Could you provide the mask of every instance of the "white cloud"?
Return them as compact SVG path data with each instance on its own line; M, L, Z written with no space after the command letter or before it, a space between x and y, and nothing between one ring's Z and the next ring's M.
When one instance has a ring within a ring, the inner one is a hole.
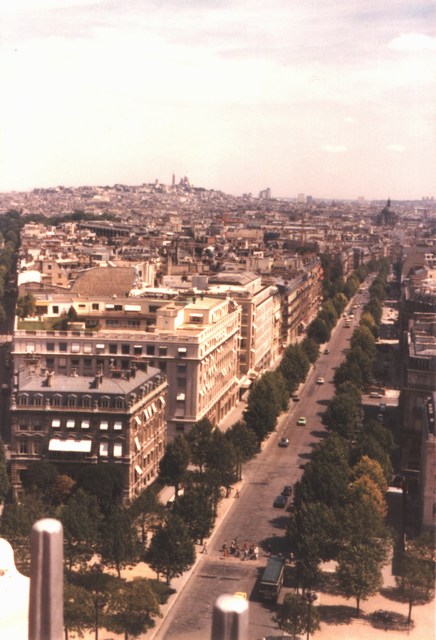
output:
M389 152L398 153L400 154L405 152L406 151L406 147L404 145L398 144L389 144L391 145L387 145L386 148Z
M330 153L336 154L340 153L344 153L348 151L348 148L344 145L340 145L325 144L322 148L325 152Z
M388 47L393 50L414 52L427 51L432 51L436 50L436 38L420 33L412 33L401 34L393 39L388 43Z

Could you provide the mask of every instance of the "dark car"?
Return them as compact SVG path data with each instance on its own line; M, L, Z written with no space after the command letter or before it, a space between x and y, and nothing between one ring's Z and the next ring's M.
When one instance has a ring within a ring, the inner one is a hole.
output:
M273 507L278 508L285 508L287 501L287 500L286 496L280 495L276 497L273 503Z
M289 445L289 439L285 437L281 437L278 442L278 446L281 447L288 447Z
M292 495L292 486L290 485L285 485L282 491L282 495L288 497Z

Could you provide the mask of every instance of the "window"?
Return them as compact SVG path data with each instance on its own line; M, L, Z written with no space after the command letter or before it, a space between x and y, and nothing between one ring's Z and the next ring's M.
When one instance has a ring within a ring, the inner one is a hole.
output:
M88 420L82 420L81 424L81 428L84 429L89 429L90 425L90 421Z
M41 451L41 447L40 443L36 442L32 442L31 445L31 450L32 454L36 455L40 455Z
M114 306L114 310L117 311L122 311L122 305L118 304L117 304L115 305Z
M41 406L42 404L42 396L38 394L39 395L35 395L33 399L33 404L36 406Z
M155 351L155 349L154 345L147 345L146 348L146 354L149 355L154 355Z
M45 363L46 361L46 367L50 369L54 369L54 358L48 357L47 357Z
M80 345L75 343L74 342L71 346L71 353L79 353L80 351Z
M25 441L20 441L19 444L19 453L22 454L28 454L28 443Z
M117 354L117 349L118 345L116 343L113 343L109 344L109 353L112 354Z
M96 349L99 351L103 351L105 347L105 345L101 343L97 343L96 345Z
M41 425L37 424L34 424L33 427L33 431L39 432L37 431L42 431L42 429Z
M61 425L60 419L53 419L51 424L52 428L60 428L60 423Z
M52 398L52 406L61 406L61 403L62 399L60 395L54 395Z
M52 313L55 314L59 314L59 306L57 305L53 305L52 308Z
M159 356L166 356L167 354L167 347L165 346L159 346Z
M67 406L70 407L75 407L77 403L77 397L72 395L68 397Z
M67 343L65 342L60 342L59 345L59 351L62 352L67 352Z
M121 347L121 353L125 355L128 355L130 352L130 345L128 344L122 344Z
M117 319L113 319L111 318L106 320L106 325L109 326L118 326L119 324L119 320Z
M124 406L124 402L123 398L116 398L115 401L115 408L118 409L122 409Z
M113 448L113 456L116 457L122 457L123 453L123 447L122 443L114 443Z
M177 374L186 374L186 371L187 367L185 363L181 364L177 364L176 370L177 368Z
M99 303L92 303L92 310L97 311L99 310Z
M176 427L176 431L182 433L186 432L185 431L185 427L184 424L177 424Z
M55 348L55 346L54 342L47 342L46 345L46 350L49 351L54 352Z
M89 408L91 405L91 397L89 396L84 396L82 399L82 407L87 408Z
M137 435L134 439L136 450L139 451L141 447L140 448L140 443L138 438Z
M75 358L73 358L72 360L71 358L71 363L72 367L79 367L80 362L79 359Z
M122 422L118 421L115 421L113 426L114 430L122 430Z
M85 368L89 368L92 367L92 359L88 358L86 358L83 360L84 366Z
M88 354L92 352L92 346L89 344L85 344L83 347L83 353L87 353Z
M164 362L159 362L159 366L158 364L160 370L165 373L167 369L167 362L163 361Z
M155 305L149 305L149 312L152 313L156 313L158 311L159 307Z
M71 419L67 420L66 425L67 429L74 429L75 427L75 421L76 420Z
M185 393L178 393L176 397L176 400L179 401L184 401L185 399Z
M99 446L99 452L100 456L105 457L109 456L108 455L108 442L101 442Z
M137 356L142 354L142 345L134 345L133 350L134 355L138 355Z
M186 355L187 351L188 350L184 347L179 347L177 351L178 351L179 356L183 356Z
M140 321L138 320L129 319L128 321L127 319L127 325L128 327L139 328L140 326Z
M101 421L100 424L100 430L108 430L108 422L106 421Z
M67 363L66 358L64 357L60 357L58 360L58 364L59 368L65 368Z
M109 398L107 397L102 397L99 404L101 408L109 408Z
M20 431L27 431L28 429L26 424L20 424L18 428L19 428Z

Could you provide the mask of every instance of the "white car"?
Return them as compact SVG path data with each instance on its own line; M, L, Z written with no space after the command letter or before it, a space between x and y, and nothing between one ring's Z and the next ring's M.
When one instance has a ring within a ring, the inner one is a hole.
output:
M320 385L324 384L325 381L323 377L318 377L317 380L317 384Z

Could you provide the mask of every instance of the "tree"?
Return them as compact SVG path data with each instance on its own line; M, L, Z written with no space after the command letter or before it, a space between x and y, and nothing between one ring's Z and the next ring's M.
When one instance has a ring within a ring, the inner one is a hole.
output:
M295 345L291 345L286 349L280 364L278 370L283 376L285 380L287 389L289 393L293 392L300 382L304 381L310 368L310 364L308 356L300 344Z
M256 434L258 442L262 442L267 435L274 430L276 425L278 416L284 408L286 394L283 377L274 372L268 372L255 381L250 391L247 402L247 408L243 415L248 428L252 429Z
M28 317L32 317L35 313L36 308L35 299L31 292L26 292L25 294L17 299L16 306L16 313L22 320Z
M289 593L285 595L283 602L279 607L276 618L280 628L288 632L294 640L298 640L299 635L306 632L313 634L319 627L319 617L315 608L311 607L309 612L308 607L310 606L303 595Z
M407 600L409 605L408 616L408 622L410 625L413 605L427 602L433 597L434 591L434 579L435 549L434 536L429 533L424 533L414 540L410 541L407 546L401 562L401 576L396 578L400 590Z
M215 430L212 436L210 445L208 449L205 464L207 472L215 472L219 485L229 488L236 478L237 458L235 450L230 440L220 430Z
M235 454L237 467L236 472L237 479L240 480L242 472L242 464L248 461L254 457L258 451L258 446L256 437L252 430L248 429L248 428L243 421L239 421L225 432L225 437L232 443Z
M65 580L64 587L64 622L65 640L68 640L70 631L76 633L82 638L85 632L93 627L94 621L94 606L91 595L84 587L70 583Z
M165 484L174 485L176 497L178 494L180 485L184 480L191 457L191 453L189 445L186 439L181 435L177 435L173 441L167 444L165 453L160 462L159 469L160 477Z
M372 381L372 371L374 355L369 350L365 350L359 346L354 346L347 355L347 363L357 365L361 373L362 385L365 386L369 386Z
M170 515L166 523L157 529L153 537L147 553L147 560L152 569L156 572L159 580L159 574L164 573L167 584L170 584L172 579L180 575L191 567L195 560L195 549L188 528L181 518Z
M115 504L120 504L122 495L123 485L123 472L118 465L110 463L111 464L99 464L86 466L79 474L76 485L78 489L82 489L96 496L100 509L104 515L108 514L112 509Z
M312 364L316 361L319 356L319 344L314 340L307 337L302 341L301 346L307 357Z
M364 476L371 478L379 489L382 495L384 495L389 487L381 465L376 461L364 455L360 459L352 468L352 480L354 481Z
M101 523L101 532L99 550L101 555L102 563L108 566L113 566L116 570L119 578L121 575L121 569L126 566L132 564L137 560L139 553L138 541L133 527L131 518L128 510L119 505L114 505L114 507Z
M355 402L353 398L345 394L336 394L330 402L322 417L322 421L328 430L333 432L348 440L352 437L361 419L362 414L361 405Z
M331 332L325 321L320 318L315 318L309 325L307 331L307 337L313 340L319 344L325 343L329 340Z
M371 540L371 543L363 544L351 545L342 550L338 558L338 562L336 573L339 587L343 595L347 598L356 598L356 605L357 615L360 616L360 606L361 600L365 600L378 592L383 583L382 576L382 568L386 560L386 553L380 553L380 549Z
M112 592L109 597L109 600L104 617L104 624L107 629L116 633L124 634L125 640L131 637L136 638L147 631L147 629L154 627L155 623L152 617L160 615L159 603L158 598L151 585L149 580L142 578L134 578L133 580L120 585L119 589Z
M4 446L3 442L0 437L0 503L2 503L7 495L9 490L9 480L7 470L7 466Z
M335 307L332 302L329 300L323 303L321 310L319 312L317 317L325 322L325 323L331 330L336 324L338 319L338 315Z
M369 311L364 311L361 316L359 325L362 327L367 327L371 332L375 339L378 337L378 328L373 316Z
M43 460L39 460L31 463L23 476L23 485L26 490L33 492L37 492L47 504L52 504L52 499L55 485L57 480L58 474L56 467L52 464Z
M352 336L350 340L350 344L353 349L359 347L372 359L374 358L376 350L374 336L371 330L367 326L361 325L354 330Z
M193 425L186 437L190 447L191 453L191 462L199 467L201 473L203 470L208 450L211 440L214 426L208 418L204 418Z
M164 512L164 507L160 502L154 490L150 487L148 487L137 497L131 505L129 511L134 523L139 527L141 535L141 541L144 546L146 543L148 529L162 520Z
M64 535L64 555L69 571L72 570L73 565L80 565L85 566L87 562L91 559L96 550L99 533L99 525L102 518L96 497L81 490L74 494L67 503L61 510L59 517L63 525Z
M185 522L190 533L191 538L194 542L198 540L202 544L204 538L209 536L212 530L215 520L213 504L204 488L200 486L195 486L188 489L175 500L172 511L173 515L178 516Z

